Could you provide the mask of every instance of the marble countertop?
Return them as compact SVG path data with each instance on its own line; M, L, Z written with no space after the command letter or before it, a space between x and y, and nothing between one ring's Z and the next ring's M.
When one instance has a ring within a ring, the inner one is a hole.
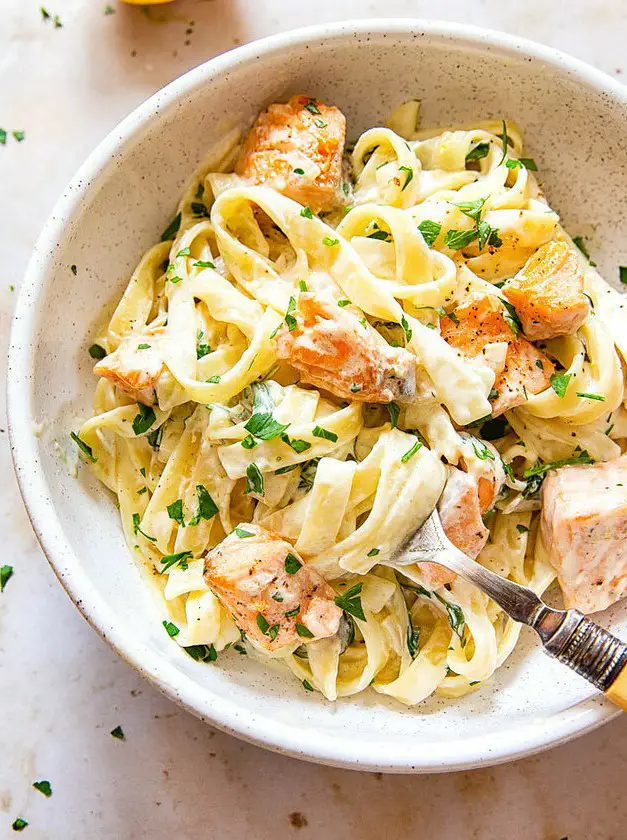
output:
M404 777L330 769L274 755L219 733L171 704L114 654L85 623L59 585L38 546L21 503L11 468L3 404L0 408L0 514L4 545L0 562L16 569L0 599L0 838L15 836L10 825L18 815L29 822L24 837L72 840L133 840L137 838L201 838L273 840L320 838L360 840L440 838L444 840L623 840L627 835L627 802L622 796L627 766L627 716L554 751L505 766L441 776ZM3 258L0 274L0 327L2 376L12 309L32 245L59 192L94 145L139 102L188 69L239 44L296 26L355 17L421 16L482 25L538 40L567 51L618 77L627 68L624 47L627 30L627 5L619 0L473 0L184 0L145 11L111 2L113 13L105 14L105 0L45 0L51 18L43 20L36 0L2 0L0 20L0 125L9 135L0 153L0 236ZM54 794L47 799L30 785L40 779L50 780ZM116 740L108 733L121 724L127 740ZM26 132L21 143L11 131Z

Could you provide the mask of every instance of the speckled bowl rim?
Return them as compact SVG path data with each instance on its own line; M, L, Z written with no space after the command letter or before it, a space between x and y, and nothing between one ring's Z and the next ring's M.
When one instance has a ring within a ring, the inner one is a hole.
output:
M408 19L353 20L315 26L279 34L246 45L210 60L175 80L140 105L99 144L79 170L55 206L35 246L18 299L12 327L7 384L9 433L16 475L30 521L45 554L62 585L89 623L121 656L172 700L224 731L255 744L283 754L339 767L402 773L441 772L498 764L528 755L565 742L614 718L619 711L601 697L593 697L557 714L539 719L530 715L523 725L485 735L421 744L420 761L416 762L416 747L404 739L365 742L348 734L346 738L300 725L297 717L292 724L252 712L238 704L237 697L221 699L183 674L140 641L126 636L117 628L114 609L97 594L66 537L49 492L33 432L34 416L31 387L37 319L37 304L58 243L66 237L68 222L76 214L93 181L111 164L114 154L131 141L160 108L181 100L197 88L237 67L300 45L327 40L348 41L361 36L381 37L418 36L432 43L452 43L508 57L540 61L574 78L590 89L627 104L627 88L605 74L576 59L550 48L502 33L454 23Z

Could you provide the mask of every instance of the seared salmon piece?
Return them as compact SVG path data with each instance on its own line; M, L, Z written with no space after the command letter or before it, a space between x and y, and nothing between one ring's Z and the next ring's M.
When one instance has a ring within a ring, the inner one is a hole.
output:
M162 327L129 334L123 338L115 351L105 357L94 366L93 372L97 375L108 379L128 394L135 400L146 405L154 405L157 401L156 388L164 367L163 357L159 346L159 340L164 331Z
M515 334L515 326L508 323L509 313L494 294L473 295L467 302L454 311L459 323L455 323L450 319L442 319L440 332L447 342L468 358L481 360L495 371L496 375L491 403L494 417L526 401L529 394L538 394L549 386L554 367L549 358L526 339ZM504 357L488 353L485 346L503 342L508 345Z
M483 515L492 509L505 481L505 473L499 453L492 444L468 436L463 438L462 448L469 454L460 458L460 469L448 466L448 480L438 504L438 511L444 531L453 544L467 555L475 559L483 548L490 534L482 519ZM452 582L456 577L455 573L436 564L420 564L424 574L425 566L429 567L426 576L429 582L438 585ZM479 461L470 457L473 451Z
M336 108L304 95L290 97L286 104L273 104L258 116L245 140L234 170L253 184L269 186L304 205L308 205L315 213L331 210L342 202L340 188L346 125L345 116Z
M515 308L522 325L525 336L531 340L549 339L558 336L574 334L589 315L589 303L583 292L584 276L577 257L565 242L552 241L542 246L528 260L520 272L503 286L503 295Z
M615 460L596 464L563 467L549 472L544 482L541 527L542 540L550 561L555 568L567 608L576 608L587 614L604 609L624 596L627 590L627 454Z
M271 652L337 634L342 611L334 602L335 592L316 570L306 565L291 545L280 536L257 525L242 523L206 556L203 579L233 617L238 627L260 646Z
M296 309L292 314L296 325L290 332L286 323L277 336L278 358L286 360L301 373L302 380L348 400L383 403L414 397L416 385L416 359L409 351L389 345L374 329L347 310L307 292L299 295Z

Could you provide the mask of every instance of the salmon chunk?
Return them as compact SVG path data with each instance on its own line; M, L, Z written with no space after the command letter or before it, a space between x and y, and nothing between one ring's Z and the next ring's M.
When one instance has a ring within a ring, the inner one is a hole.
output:
M455 311L457 323L450 319L442 319L440 332L447 342L465 356L485 363L495 371L494 391L490 398L494 417L526 401L529 394L538 394L549 386L554 367L549 358L526 339L520 336L514 321L497 297L489 294L473 296ZM504 354L495 353L494 345L506 345Z
M515 308L522 325L524 333L531 340L549 339L558 336L574 334L586 319L589 313L589 303L583 292L584 276L577 257L565 242L552 241L542 246L528 260L520 272L503 287L503 294Z
M414 396L416 383L416 358L405 349L392 347L369 325L344 308L318 298L312 293L300 293L291 325L286 324L277 337L279 359L285 359L300 372L302 380L349 400L383 403L399 400L407 400Z
M254 184L269 186L317 212L331 210L341 202L340 187L346 124L345 117L337 108L328 106L316 99L303 95L290 97L286 104L274 104L258 116L245 140L236 165L236 172Z
M627 590L627 454L613 461L579 466L566 466L550 472L544 482L541 527L542 540L550 561L555 568L567 608L576 608L587 614L604 609L624 596Z
M164 329L158 328L133 333L123 338L115 351L105 357L94 366L93 372L97 375L108 379L128 394L135 400L146 405L154 405L157 401L156 388L160 377L164 370L164 364L159 342Z
M488 539L489 532L482 520L482 512L478 492L477 483L473 476L449 465L448 470L448 479L438 505L438 511L444 532L452 543L471 558L476 558ZM453 580L455 574L446 570Z
M207 584L232 615L237 625L252 640L266 650L275 652L282 649L337 634L342 611L334 602L335 592L316 570L306 565L291 545L279 535L256 525L241 524L207 555L204 568L204 577Z

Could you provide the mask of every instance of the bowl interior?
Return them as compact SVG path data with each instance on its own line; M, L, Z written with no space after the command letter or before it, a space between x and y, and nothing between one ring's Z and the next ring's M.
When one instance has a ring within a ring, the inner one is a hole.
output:
M587 684L541 653L530 631L489 685L458 701L435 698L411 710L373 695L331 704L307 693L293 680L233 653L221 655L216 665L197 664L179 650L162 630L161 617L127 552L112 499L84 468L74 479L58 452L72 450L67 435L89 411L94 383L87 348L103 313L119 295L142 252L158 238L173 212L184 184L208 147L234 124L250 118L262 105L295 92L309 92L340 107L347 116L350 139L384 119L392 107L411 97L422 99L422 125L449 125L507 116L521 124L549 200L572 234L584 233L603 274L613 279L619 263L627 264L627 146L623 141L627 104L602 76L545 50L533 54L512 39L405 22L344 25L251 45L194 70L143 105L99 147L67 191L44 232L30 267L15 322L10 379L11 428L19 477L35 528L59 576L92 623L126 656L172 696L224 728L268 746L336 764L398 770L437 770L497 761L556 742L611 715ZM627 603L609 610L606 623L627 633ZM32 421L46 423L42 436L33 437Z

